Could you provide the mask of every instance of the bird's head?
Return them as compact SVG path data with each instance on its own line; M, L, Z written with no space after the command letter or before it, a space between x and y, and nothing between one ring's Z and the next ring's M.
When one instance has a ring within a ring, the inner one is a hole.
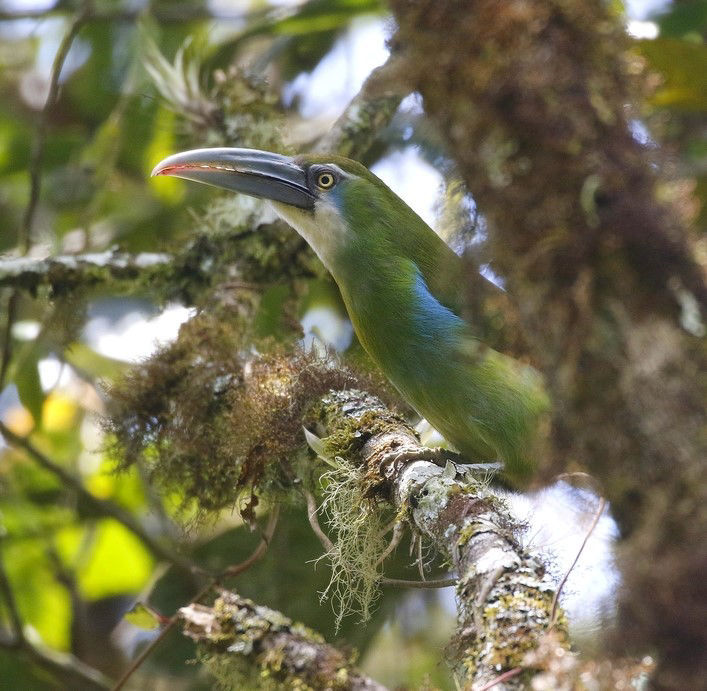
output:
M291 157L264 151L235 148L211 148L187 151L168 157L156 166L151 175L169 175L199 182L269 200L279 214L306 239L330 271L336 275L336 266L344 250L354 248L369 252L373 242L378 249L397 240L394 236L402 229L425 223L379 179L360 163L341 156L322 154Z

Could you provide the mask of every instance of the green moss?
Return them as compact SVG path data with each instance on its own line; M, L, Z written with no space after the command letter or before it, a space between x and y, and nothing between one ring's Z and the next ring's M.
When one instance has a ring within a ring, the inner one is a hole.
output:
M381 415L380 411L366 411L360 417L346 416L341 416L340 411L336 408L337 419L335 423L331 414L323 410L324 418L334 430L324 441L327 454L331 457L341 457L353 460L368 440L389 430L392 424L400 424L397 417L394 422Z
M349 388L364 381L335 361L270 343L261 343L261 356L253 356L238 304L214 304L209 312L200 313L181 327L178 339L132 370L110 389L110 411L105 423L114 440L113 454L122 459L123 469L140 460L163 491L182 494L184 508L195 507L204 515L247 500L249 512L257 502L256 495L281 495L291 489L295 469L310 487L316 480L312 473L314 465L306 454L302 425L309 408L331 390Z

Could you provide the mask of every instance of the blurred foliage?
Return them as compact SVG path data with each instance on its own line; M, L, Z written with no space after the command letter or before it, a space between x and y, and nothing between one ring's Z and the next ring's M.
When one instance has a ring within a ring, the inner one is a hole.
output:
M30 256L102 251L115 245L128 252L175 252L180 258L170 290L137 282L128 286L99 285L61 297L42 287L33 296L7 288L0 289L0 419L94 496L127 514L156 542L214 572L245 558L260 540L232 511L238 486L247 500L255 473L266 472L270 486L281 485L287 462L315 463L305 450L291 446L295 389L271 391L250 411L228 384L243 374L243 355L254 349L279 349L300 339L299 317L314 305L342 315L340 300L312 254L295 235L273 225L262 205L173 179L147 180L153 164L178 149L223 144L296 150L300 115L279 98L285 85L319 65L358 17L383 15L381 0L314 0L282 7L260 2L233 2L229 21L210 18L212 3L163 0L137 12L134 3L96 2L95 15L82 26L63 66L58 102L46 114L46 138L38 168L41 187L30 235ZM196 579L177 566L168 569L163 555L121 520L86 505L81 493L20 448L0 445L0 551L26 638L77 657L117 679L129 659L154 634L121 619L137 599L149 601L159 615L170 615L198 592ZM385 591L371 622L364 626L348 616L336 635L331 604L318 601L330 578L327 566L311 564L323 551L306 522L300 496L292 497L266 557L233 583L240 593L314 627L332 641L360 647L365 670L390 685L428 684L454 688L438 657L448 634L437 596ZM12 2L0 6L0 252L19 257L30 194L32 153L55 52L80 3L60 2L39 19L11 20ZM703 210L707 198L706 53L707 1L672 4L658 19L660 38L635 42L635 47L659 77L646 119L673 146L684 176L694 179ZM128 364L100 347L87 328L92 315L101 315L104 336L117 330L137 321L144 323L150 311L136 312L137 303L160 310L175 297L202 311L182 331L182 338L122 379ZM173 631L136 676L136 688L178 680L181 688L208 688L211 684L193 664L193 644ZM419 145L426 159L440 163L439 142L415 107L401 110L373 149L379 157L391 146ZM63 688L62 679L16 649L0 649L0 679L11 688ZM208 372L178 355L186 338L220 352L224 372ZM108 390L118 391L124 411L108 445L101 424ZM193 516L196 507L227 508L187 533L177 518ZM283 362L272 353L252 379L259 386L274 372L286 380ZM282 447L259 446L259 432L282 424ZM211 438L194 438L190 421L211 414ZM410 577L403 549L390 564L391 576ZM3 631L12 633L12 611L3 595L0 616ZM217 487L202 473L204 456L220 462L208 467L222 479ZM323 135L322 123L307 124L307 142ZM228 286L228 266L239 266L240 285ZM321 371L309 382L319 387L333 384ZM354 360L365 363L356 344L349 348ZM222 397L214 396L214 377L223 383ZM296 379L315 365L304 361ZM168 397L149 399L169 385ZM268 512L259 506L253 525ZM143 444L151 431L154 444ZM212 408L196 405L210 399ZM159 492L150 480L160 478Z
M649 61L652 67L659 71L663 78L651 100L657 106L700 112L704 113L707 109L707 46L693 41L667 38L659 38L654 40L640 42L639 47L641 52Z

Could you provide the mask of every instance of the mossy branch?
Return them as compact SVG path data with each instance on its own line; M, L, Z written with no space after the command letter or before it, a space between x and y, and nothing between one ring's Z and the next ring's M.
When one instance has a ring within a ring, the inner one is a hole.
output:
M54 295L63 294L79 286L84 287L111 282L134 281L138 276L147 280L171 262L173 258L168 254L152 253L131 254L112 249L105 252L55 256L44 258L23 257L5 258L0 261L0 287L11 286L34 293L42 286L48 286Z
M523 548L518 539L524 528L512 516L505 501L486 484L467 476L462 466L439 466L440 453L421 445L413 429L387 409L377 398L360 391L333 391L322 400L321 421L328 434L326 441L331 453L339 452L362 468L369 495L387 498L398 512L404 512L416 530L430 540L437 551L446 556L458 577L458 625L455 645L465 676L474 687L483 685L503 672L523 665L526 654L535 649L546 636L551 623L554 587L541 561ZM555 628L557 645L567 648L563 618ZM521 688L528 680L525 674L508 681L508 688Z
M519 538L524 526L515 521L502 497L449 461L442 467L447 452L422 447L412 427L375 397L360 388L367 383L332 360L322 360L304 353L285 355L281 351L240 362L237 345L229 338L228 320L203 314L189 321L176 344L159 353L116 392L118 406L110 425L124 449L127 462L144 453L154 478L168 490L179 488L205 511L234 505L239 495L250 497L246 512L251 511L254 496L290 501L300 496L300 487L316 487L323 468L307 455L302 425L306 424L323 436L317 448L347 472L348 496L356 483L356 498L346 510L333 500L328 510L340 513L334 525L335 540L348 539L348 550L370 551L369 545L354 545L342 522L348 510L373 521L377 537L385 533L374 511L384 509L409 523L445 557L458 576L458 627L453 654L463 675L475 686L490 683L499 673L520 668L522 672L508 680L508 688L518 688L535 674L554 675L553 660L571 660L562 613L553 619L554 588L541 562L522 547ZM353 559L354 583L368 567ZM374 553L374 589L380 581L379 563ZM324 489L325 496L336 496L337 486ZM337 480L337 473L328 476L330 486ZM581 671L579 664L572 663L573 674ZM567 672L567 663L556 674ZM354 526L354 539L361 532Z
M320 635L276 611L248 600L231 591L221 590L220 595L211 607L193 603L179 611L183 633L199 644L202 661L225 689L259 688L266 689L330 689L340 691L385 691L385 687L364 675L354 666L352 657L326 643Z
M551 624L554 590L541 562L523 549L518 539L523 527L514 521L503 499L450 463L443 467L438 464L444 453L421 446L413 429L376 397L363 391L374 384L333 360L280 349L255 358L239 344L238 322L227 312L200 313L182 327L179 338L136 369L112 391L113 409L108 424L126 465L142 457L153 479L166 491L177 490L203 512L214 512L245 499L247 517L256 496L292 501L299 497L298 486L318 490L324 467L308 456L301 425L307 425L322 437L320 452L346 473L328 473L323 491L334 541L343 559L332 559L339 582L358 590L352 603L364 613L384 573L379 554L385 550L384 527L393 515L407 518L416 532L425 536L459 576L458 649L474 682L486 682L499 671L522 666L525 654L536 647ZM565 646L563 618L559 617L558 631ZM349 600L339 596L337 604L346 606Z
M114 248L101 252L54 256L45 258L13 257L0 259L0 287L11 286L34 295L42 288L48 288L52 296L99 288L108 284L114 289L129 292L146 291L162 299L178 299L187 304L199 303L204 293L211 295L217 285L222 293L240 287L259 288L278 280L317 276L322 271L305 243L289 229L278 223L264 223L255 218L234 215L238 222L232 221L223 226L228 214L231 200L223 200L203 218L202 232L198 234L177 253L130 253Z

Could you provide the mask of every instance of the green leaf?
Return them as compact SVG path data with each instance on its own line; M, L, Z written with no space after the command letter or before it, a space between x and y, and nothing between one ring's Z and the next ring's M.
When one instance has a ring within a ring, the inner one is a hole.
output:
M65 361L76 368L80 371L88 374L95 378L101 378L112 379L126 370L128 366L126 363L100 354L85 344L79 341L75 341L66 348L64 355Z
M38 353L33 349L24 359L22 364L15 373L14 380L21 403L31 414L37 426L41 423L42 407L45 399L45 395L42 389L38 369Z
M653 103L658 106L694 111L707 111L707 45L670 38L659 38L654 40L645 40L637 41L637 46L642 55L647 59L651 67L661 73L664 81L653 97Z
M142 602L137 602L124 616L125 621L136 627L145 630L154 630L160 628L169 619L164 616L148 605Z
M305 438L307 443L314 453L323 460L327 460L326 446L323 440L305 427L303 427Z

